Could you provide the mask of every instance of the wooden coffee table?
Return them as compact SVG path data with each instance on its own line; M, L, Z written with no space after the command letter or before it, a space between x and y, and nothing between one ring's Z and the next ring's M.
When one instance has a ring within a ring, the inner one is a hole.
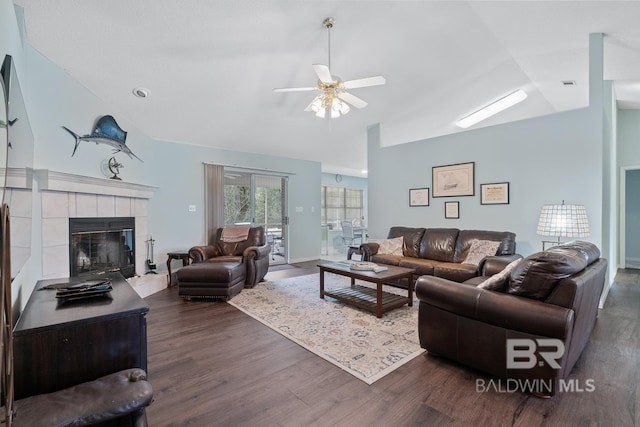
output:
M407 304L413 306L413 294L414 282L413 275L415 269L393 266L387 266L387 270L377 273L370 271L352 270L348 265L336 262L323 262L318 265L320 272L320 298L327 296L331 297L353 306L375 313L377 317L381 318L383 313ZM324 288L324 276L325 272L331 273L351 278L351 286L328 291ZM408 279L407 297L382 291L383 283L393 282L404 278ZM356 279L377 284L375 289L354 284Z

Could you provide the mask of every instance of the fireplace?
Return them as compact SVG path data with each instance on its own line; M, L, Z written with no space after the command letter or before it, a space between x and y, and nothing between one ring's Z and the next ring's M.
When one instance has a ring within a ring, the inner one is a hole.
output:
M80 276L100 273L108 271L120 271L124 277L128 278L135 275L135 217L101 217L99 218L69 218L69 266L70 276Z

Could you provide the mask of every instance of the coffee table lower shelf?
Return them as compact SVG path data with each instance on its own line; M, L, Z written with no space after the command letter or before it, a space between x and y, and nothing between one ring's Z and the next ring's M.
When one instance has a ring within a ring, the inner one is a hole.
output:
M381 304L379 308L378 301L377 290L367 287L357 285L353 285L349 287L334 289L330 291L324 290L324 296L328 296L344 302L350 305L373 312L379 317L384 313L393 309L401 307L406 304L411 305L408 297L394 294L383 291L381 297Z

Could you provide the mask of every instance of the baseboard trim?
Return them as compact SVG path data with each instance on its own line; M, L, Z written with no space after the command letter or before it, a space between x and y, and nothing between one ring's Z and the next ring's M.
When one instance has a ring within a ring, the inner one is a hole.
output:
M640 258L631 258L627 257L625 260L625 268L629 268L640 269Z
M320 256L315 256L317 257L308 257L302 258L290 259L288 263L290 264L318 260L320 259Z

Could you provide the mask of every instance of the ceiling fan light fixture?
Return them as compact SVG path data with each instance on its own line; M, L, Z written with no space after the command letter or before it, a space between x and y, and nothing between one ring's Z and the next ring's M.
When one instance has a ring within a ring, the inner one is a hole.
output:
M322 109L323 109L322 103L323 105L322 99L319 97L318 97L312 102L311 106L311 110L316 113Z
M313 87L273 88L274 92L318 91L320 92L303 111L312 111L318 118L324 118L328 115L332 118L337 118L350 112L351 106L361 109L369 104L346 90L372 86L376 86L385 84L385 79L381 76L370 77L353 80L345 81L338 77L331 74L331 42L330 31L336 21L329 17L323 21L323 26L327 29L328 41L328 66L317 63L312 65L318 78L317 86Z
M459 120L455 123L459 127L465 129L478 123L525 100L527 97L526 91L519 89L503 97Z

